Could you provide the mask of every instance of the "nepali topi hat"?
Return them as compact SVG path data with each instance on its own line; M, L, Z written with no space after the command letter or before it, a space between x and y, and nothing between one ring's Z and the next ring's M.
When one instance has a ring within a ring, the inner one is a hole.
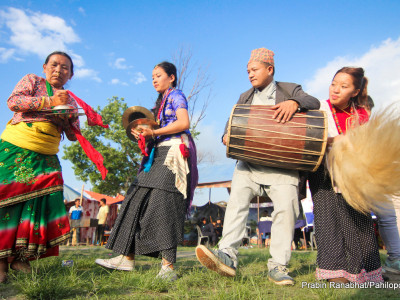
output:
M253 62L260 62L269 64L273 66L274 66L274 52L265 48L260 48L252 50L250 58L248 63Z

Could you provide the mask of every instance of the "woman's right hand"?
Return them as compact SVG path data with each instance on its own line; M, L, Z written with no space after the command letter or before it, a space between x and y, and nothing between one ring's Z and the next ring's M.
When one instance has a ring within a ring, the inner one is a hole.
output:
M50 97L50 106L55 106L67 104L69 99L68 91L66 90L57 90L54 95Z

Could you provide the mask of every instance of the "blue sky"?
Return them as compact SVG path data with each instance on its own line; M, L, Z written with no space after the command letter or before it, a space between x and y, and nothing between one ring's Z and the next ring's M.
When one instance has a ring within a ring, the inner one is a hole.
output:
M275 52L276 80L301 83L307 92L322 100L327 99L329 83L335 71L344 65L363 66L370 80L369 92L379 107L384 107L394 101L400 100L400 44L399 1L196 1L86 1L72 0L34 1L2 0L0 6L0 79L2 83L0 91L0 115L3 128L12 115L6 106L6 101L18 80L27 73L42 75L42 64L46 55L54 50L65 50L73 56L76 67L75 76L66 87L91 105L103 107L112 96L124 97L129 106L139 105L151 108L157 95L151 84L151 72L154 65L164 60L169 60L182 47L191 49L195 65L206 68L212 83L212 96L206 115L199 128L202 133L198 142L198 149L213 156L213 163L205 163L200 166L200 182L230 180L235 162L225 157L225 147L220 144L220 138L226 121L240 94L250 87L246 71L246 66L251 50L255 48L266 47ZM62 161L65 183L79 190L83 184L75 178L69 162ZM212 201L228 200L228 195L225 190L216 189L212 194ZM208 199L208 190L195 195L195 204L201 204Z

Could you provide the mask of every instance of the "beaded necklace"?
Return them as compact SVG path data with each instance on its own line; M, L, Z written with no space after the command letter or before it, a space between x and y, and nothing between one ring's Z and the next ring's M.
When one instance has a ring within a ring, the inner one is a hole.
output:
M163 97L161 105L157 115L157 122L159 126L161 122L161 114L163 110L168 96L173 89L172 88L168 88L168 89L165 93Z
M339 132L339 134L343 134L343 131L340 125L336 112L336 110L333 104L332 103L331 108L335 122ZM347 112L341 109L341 110L351 116L348 118L351 118L354 114L354 109L352 105L350 109L350 114ZM345 122L346 124L346 130L347 128L347 118Z

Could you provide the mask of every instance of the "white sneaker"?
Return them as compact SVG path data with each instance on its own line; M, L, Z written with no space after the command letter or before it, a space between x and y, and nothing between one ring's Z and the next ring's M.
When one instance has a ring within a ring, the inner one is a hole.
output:
M178 278L176 273L174 269L170 268L169 265L165 266L162 265L161 269L156 278L169 281L176 281Z
M122 255L118 256L110 259L97 259L96 258L95 263L99 265L109 269L113 269L125 271L132 271L134 268L134 260L130 260L126 259L126 257Z

